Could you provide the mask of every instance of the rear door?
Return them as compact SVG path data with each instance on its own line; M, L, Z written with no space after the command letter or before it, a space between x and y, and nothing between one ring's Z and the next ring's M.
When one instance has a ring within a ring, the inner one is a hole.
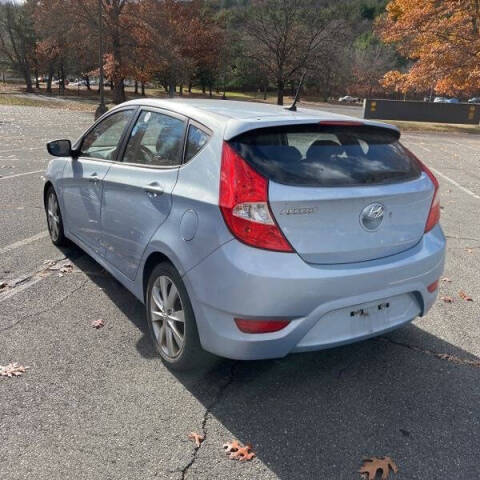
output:
M269 200L272 211L280 228L293 247L304 260L310 263L329 264L359 262L395 254L412 247L422 238L434 192L433 184L410 153L399 143L397 131L385 128L348 124L301 125L259 129L245 133L231 141L232 146L258 171L269 179Z
M130 279L134 279L144 251L151 237L168 216L172 205L172 191L176 183L183 153L186 119L173 113L151 108L142 108L125 143L122 161L112 165L104 180L102 212L103 246L106 250L105 256L109 262Z
M125 109L111 114L96 125L85 135L80 145L80 155L66 165L63 178L63 193L62 197L66 219L66 224L70 232L101 256L105 252L101 244L101 203L103 188L103 180L112 163L116 159L123 135L134 113L134 109Z

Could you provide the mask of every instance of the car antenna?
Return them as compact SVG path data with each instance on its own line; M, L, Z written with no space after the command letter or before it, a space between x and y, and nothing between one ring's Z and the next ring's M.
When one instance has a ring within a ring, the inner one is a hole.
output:
M297 111L297 107L296 106L299 96L300 91L303 85L303 83L307 72L306 69L303 73L297 89L296 92L293 102L291 106L285 108L286 110L293 111Z

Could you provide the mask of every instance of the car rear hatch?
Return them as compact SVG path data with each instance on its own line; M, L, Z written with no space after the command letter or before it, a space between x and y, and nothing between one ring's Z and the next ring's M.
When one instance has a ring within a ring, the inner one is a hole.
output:
M271 210L279 227L290 244L306 262L320 264L334 264L366 261L399 253L412 247L422 238L434 193L434 185L414 156L399 143L399 133L394 129L351 122L321 122L317 124L287 125L249 130L230 140L229 144L259 173L269 180L269 201Z

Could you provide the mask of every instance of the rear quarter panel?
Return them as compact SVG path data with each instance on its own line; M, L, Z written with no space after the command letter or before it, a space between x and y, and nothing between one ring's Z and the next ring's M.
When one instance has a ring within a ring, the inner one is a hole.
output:
M223 139L223 132L218 131L213 134L206 146L193 158L179 169L178 179L172 194L172 208L169 217L160 227L154 235L144 255L143 264L151 253L158 251L168 256L182 275L200 262L220 246L233 238L225 224L218 205L220 170Z

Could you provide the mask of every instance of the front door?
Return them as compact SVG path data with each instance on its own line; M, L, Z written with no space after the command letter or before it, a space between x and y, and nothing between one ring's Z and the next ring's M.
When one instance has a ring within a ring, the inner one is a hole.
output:
M106 259L116 268L130 279L134 279L144 252L152 236L169 215L172 205L172 192L177 180L178 168L181 163L186 123L183 117L159 110L146 108L141 110L127 142L122 161L111 166L104 180L102 211L103 244Z
M81 143L80 155L67 164L64 171L63 188L63 199L66 223L68 231L99 254L103 255L104 250L101 244L101 203L103 191L103 181L112 163L116 159L123 134L133 114L133 109L120 111L108 116L85 135Z

